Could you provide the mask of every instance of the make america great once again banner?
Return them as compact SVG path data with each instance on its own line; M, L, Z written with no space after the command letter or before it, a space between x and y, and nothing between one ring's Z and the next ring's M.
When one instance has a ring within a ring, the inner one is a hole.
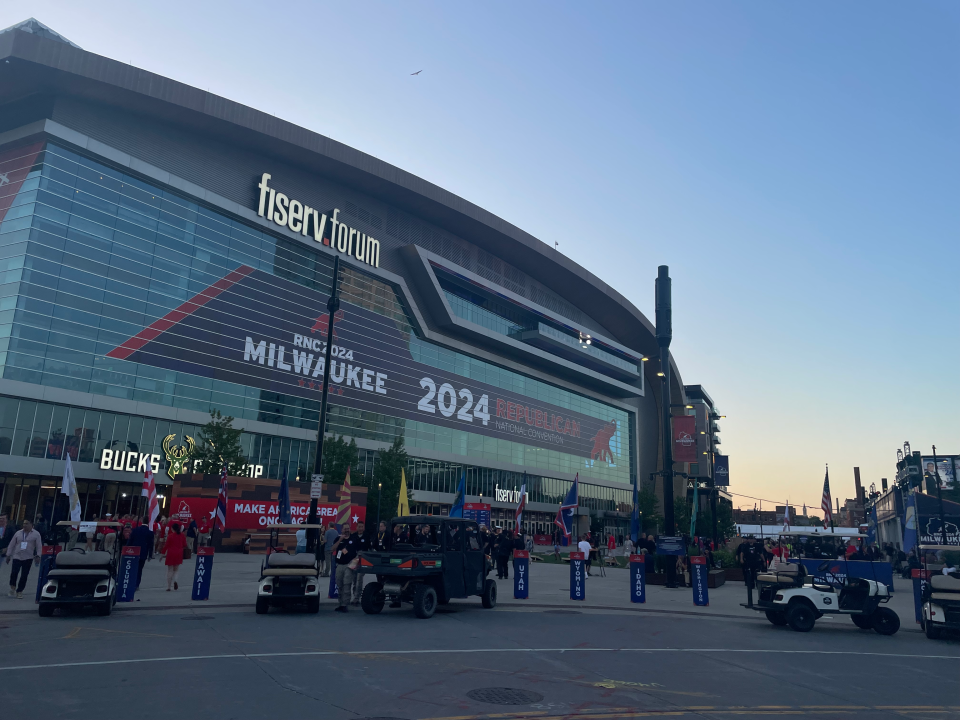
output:
M616 463L612 439L620 428L612 410L610 418L597 418L546 403L413 360L408 336L389 318L345 302L335 318L331 368L331 400L333 404L525 443L603 462ZM242 265L107 354L111 357L319 401L321 392L327 329L327 296L288 280Z

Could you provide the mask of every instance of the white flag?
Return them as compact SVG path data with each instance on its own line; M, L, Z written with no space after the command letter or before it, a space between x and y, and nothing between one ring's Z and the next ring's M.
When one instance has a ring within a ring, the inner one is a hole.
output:
M66 465L62 483L61 492L69 497L70 508L70 521L80 521L82 515L76 482L69 453L66 458Z

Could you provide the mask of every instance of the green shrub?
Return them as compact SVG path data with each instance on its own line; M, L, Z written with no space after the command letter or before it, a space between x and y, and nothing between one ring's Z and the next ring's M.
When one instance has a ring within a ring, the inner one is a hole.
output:
M721 568L735 568L739 567L739 564L734 553L731 551L724 549L719 549L713 552L714 561L719 562Z

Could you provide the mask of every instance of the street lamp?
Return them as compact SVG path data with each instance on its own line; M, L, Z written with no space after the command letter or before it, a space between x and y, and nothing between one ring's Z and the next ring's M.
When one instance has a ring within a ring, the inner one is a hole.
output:
M378 509L377 516L378 528L381 514L380 506L381 508L382 486L382 482L378 484Z

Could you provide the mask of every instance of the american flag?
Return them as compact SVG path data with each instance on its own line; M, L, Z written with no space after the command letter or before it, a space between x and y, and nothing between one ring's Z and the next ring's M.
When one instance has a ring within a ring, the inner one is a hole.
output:
M832 526L832 519L833 515L832 508L832 502L829 483L829 474L827 468L825 475L821 507L824 513L824 529L827 529L828 526Z
M525 507L526 497L525 480L521 487L518 506L515 512L515 528L519 529L522 528L522 518ZM524 472L524 477L527 475Z
M145 473L142 488L142 495L148 498L149 515L148 526L152 531L159 514L159 508L155 481L152 468L148 468Z
M223 533L225 530L225 521L227 509L228 497L227 470L226 464L224 463L221 474L221 481L219 489L215 520L215 527Z

